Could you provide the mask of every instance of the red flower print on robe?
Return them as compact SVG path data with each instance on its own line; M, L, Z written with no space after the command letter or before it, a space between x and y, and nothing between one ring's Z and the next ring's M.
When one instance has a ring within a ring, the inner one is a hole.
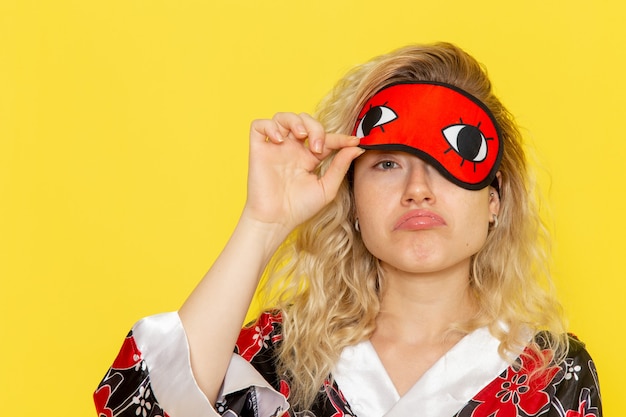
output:
M279 385L279 391L287 400L290 396L290 389L291 391L289 384L284 380L280 380Z
M109 398L111 394L111 387L108 385L102 385L94 394L94 401L99 417L113 417L113 411L107 405Z
M237 353L248 362L263 349L268 349L268 342L274 343L281 339L280 335L271 336L274 330L274 325L282 322L282 316L278 313L267 312L262 314L254 324L243 329L242 330L236 343Z
M519 409L526 415L534 416L550 404L550 395L545 391L550 388L554 378L561 368L553 366L531 377L530 374L541 365L542 360L536 352L527 349L525 354L521 356L522 366L516 370L510 366L505 372L474 397L474 400L480 403L472 413L472 417L511 417L520 415ZM547 359L552 359L553 351L545 350L540 353Z

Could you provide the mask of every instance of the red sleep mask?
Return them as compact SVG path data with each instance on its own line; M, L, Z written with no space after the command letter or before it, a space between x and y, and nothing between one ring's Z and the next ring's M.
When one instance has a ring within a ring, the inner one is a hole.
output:
M416 155L435 167L450 181L461 187L472 190L481 189L493 183L503 154L500 131L495 118L484 104L468 93L454 86L433 82L397 83L384 88L367 101L360 113L352 134L361 138L360 147L370 150L380 150L403 151Z

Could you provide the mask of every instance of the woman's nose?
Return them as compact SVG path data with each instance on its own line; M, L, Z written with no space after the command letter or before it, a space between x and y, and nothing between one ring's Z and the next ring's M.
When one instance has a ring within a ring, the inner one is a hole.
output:
M403 199L404 203L416 203L427 202L432 203L435 199L432 187L432 167L422 160L416 158L407 171L406 181Z

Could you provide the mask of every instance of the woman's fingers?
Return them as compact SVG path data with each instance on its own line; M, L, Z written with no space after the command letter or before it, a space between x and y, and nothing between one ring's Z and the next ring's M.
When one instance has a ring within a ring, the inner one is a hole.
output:
M301 113L299 117L303 124L306 130L309 149L313 152L319 154L323 151L325 142L325 138L326 134L323 126L315 119L307 113Z
M264 119L255 120L251 123L250 136L251 142L256 142L265 141L269 140L275 143L280 143L284 141L284 137L280 130L279 126L274 120Z
M325 133L324 148L320 156L325 157L332 152L346 147L354 147L359 145L360 138L353 136L343 134L335 133Z
M277 144L284 142L286 138L305 141L312 153L314 153L318 159L322 159L326 157L333 151L350 146L357 146L359 142L358 138L352 136L340 134L330 134L326 133L323 126L315 119L311 116L305 113L298 114L297 113L276 113L273 118L253 121L251 127L251 139L255 141L270 141Z
M326 157L332 152L345 147L356 146L359 144L359 138L348 135L333 133L326 133L323 126L315 119L307 113L301 113L299 116L305 127L307 134L308 145L311 151L319 155L320 160Z
M313 215L334 198L341 183L353 160L364 151L358 147L359 138L343 134L325 133L323 126L315 119L306 114L278 113L271 119L253 121L251 127L250 158L249 162L247 212L256 219L268 223L282 224L290 229ZM323 176L319 178L316 169L322 160L332 156L333 158Z
M278 113L271 119L260 119L252 121L250 135L251 143L271 142L275 144L282 144L286 139L290 139L300 143L304 148L308 148L313 156L319 161L324 159L334 152L346 147L354 147L358 146L360 139L354 136L336 133L326 133L323 126L315 119L306 113L302 113L298 115L294 113Z
M323 128L316 120L307 115L306 120L300 114L286 113L276 113L272 119L264 119L254 120L251 125L251 140L263 140L270 141L274 143L281 143L287 138L302 140L306 139L312 135L316 137L323 133Z
M325 202L329 202L335 197L340 185L349 169L352 162L354 160L364 153L364 149L356 147L344 147L338 151L327 170L320 179L324 190Z

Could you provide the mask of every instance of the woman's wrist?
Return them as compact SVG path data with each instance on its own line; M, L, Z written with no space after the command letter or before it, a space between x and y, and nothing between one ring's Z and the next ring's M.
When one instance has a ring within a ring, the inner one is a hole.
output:
M245 208L232 235L251 240L256 248L262 248L261 254L267 262L277 249L291 232L295 228L290 228L284 224L277 222L268 222L260 220L251 215Z

